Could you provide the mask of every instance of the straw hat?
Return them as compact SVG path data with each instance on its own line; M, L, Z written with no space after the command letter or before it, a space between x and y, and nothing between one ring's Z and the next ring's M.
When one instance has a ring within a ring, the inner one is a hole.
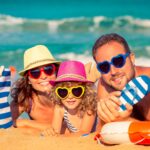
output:
M84 64L78 61L65 61L60 64L56 80L50 81L51 84L54 85L57 83L61 82L70 81L85 82L93 82L86 79L86 74Z
M60 61L56 61L54 57L53 57L51 53L46 46L42 45L39 45L35 46L26 50L24 54L24 69L18 73L22 76L23 76L26 71L40 66L53 63L58 63L59 65Z

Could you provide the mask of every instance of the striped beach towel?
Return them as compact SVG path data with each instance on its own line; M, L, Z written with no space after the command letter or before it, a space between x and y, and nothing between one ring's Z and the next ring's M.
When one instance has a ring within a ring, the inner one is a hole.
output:
M147 95L150 91L150 78L148 76L142 75L143 76L139 76L133 79L128 83L126 85L122 91L121 94L120 99L122 103L122 105L120 107L120 111L126 110L125 104L128 103L132 105L136 104L137 103Z
M10 108L8 101L8 95L9 97L11 83L10 78L11 74L9 69L5 68L2 73L0 77L0 128L5 128L5 129L10 127L11 125L12 127L12 120Z

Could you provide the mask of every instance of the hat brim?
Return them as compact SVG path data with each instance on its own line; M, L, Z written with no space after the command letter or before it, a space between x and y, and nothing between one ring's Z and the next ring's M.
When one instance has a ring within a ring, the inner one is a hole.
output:
M60 64L61 62L62 61L58 61L54 60L55 61L50 61L40 62L35 64L30 67L19 72L20 77L21 76L24 76L24 73L29 70L34 68L39 67L44 65L56 63L56 64Z
M54 80L52 80L51 79L50 84L53 86L58 83L61 82L70 82L68 81L78 82L91 83L95 83L93 81L85 80L78 79L72 78L63 78L65 79L56 80L58 79Z

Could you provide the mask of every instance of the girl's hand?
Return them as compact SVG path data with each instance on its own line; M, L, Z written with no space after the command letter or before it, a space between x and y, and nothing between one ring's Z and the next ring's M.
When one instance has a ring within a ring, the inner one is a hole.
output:
M46 128L43 132L42 131L40 135L43 136L58 136L59 135L52 127L47 129Z

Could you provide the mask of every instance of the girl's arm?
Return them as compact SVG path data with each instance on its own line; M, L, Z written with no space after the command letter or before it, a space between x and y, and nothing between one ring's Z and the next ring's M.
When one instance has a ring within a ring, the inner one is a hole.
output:
M89 112L85 113L85 115L83 117L80 128L80 133L83 134L89 134L91 131L95 122L96 116L96 114L92 114L92 113L88 111Z
M83 136L87 134L91 133L91 131L94 125L96 117L96 114L91 114L91 112L87 112L83 117L80 128L79 130L81 130L79 132L66 134L63 136Z
M61 129L63 124L64 110L63 107L62 107L58 105L56 105L54 110L54 114L52 123L52 127L56 133L60 134L61 133Z
M63 124L63 116L64 112L63 108L58 105L56 105L54 109L54 114L53 118L52 125L51 127L45 130L42 130L44 131L40 134L44 136L50 136L48 135L55 136L56 136L60 134L61 132L61 131Z

